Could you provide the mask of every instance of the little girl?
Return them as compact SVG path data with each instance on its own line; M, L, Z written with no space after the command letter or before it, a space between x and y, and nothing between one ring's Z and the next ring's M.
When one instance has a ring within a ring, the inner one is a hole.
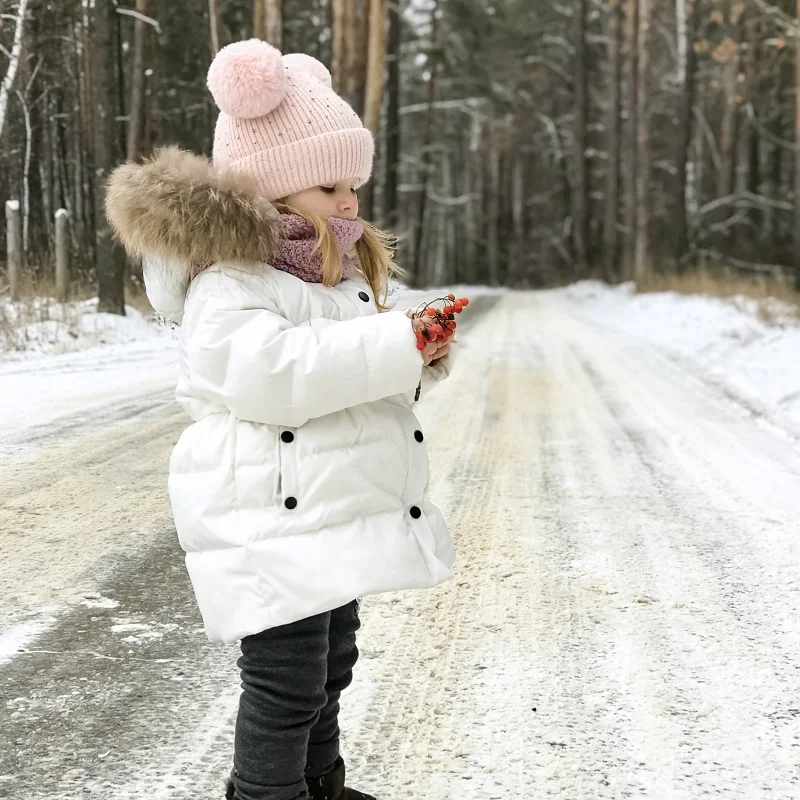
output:
M129 251L143 258L148 296L159 314L181 324L178 400L193 420L175 446L170 465L169 489L177 531L209 639L228 643L241 640L242 693L236 727L234 765L226 797L244 800L371 800L368 795L345 788L337 719L340 694L350 683L357 656L358 598L371 593L435 586L450 576L454 551L441 513L428 499L428 462L423 431L410 406L416 395L449 373L449 344L433 342L418 350L415 330L426 323L399 313L384 313L392 265L386 237L358 218L357 188L370 178L374 141L352 109L332 91L330 74L321 63L304 54L284 55L260 40L230 44L215 57L207 82L220 111L216 127L212 166L205 159L168 147L150 162L120 167L109 180L108 217Z

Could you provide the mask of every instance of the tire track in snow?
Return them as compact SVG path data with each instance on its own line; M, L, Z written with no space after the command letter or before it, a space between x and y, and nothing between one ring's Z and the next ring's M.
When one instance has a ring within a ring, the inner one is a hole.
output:
M570 306L534 292L499 298L464 326L459 364L448 382L435 390L418 412L431 445L432 493L445 510L456 536L459 559L456 580L434 591L366 598L356 682L343 699L342 728L352 784L388 800L483 800L513 797L596 798L800 798L796 765L800 747L798 581L797 507L800 502L799 458L786 442L755 426L699 381L635 341L587 326ZM10 724L0 720L0 790L31 800L86 797L221 800L221 781L229 768L236 694L235 651L205 642L165 506L147 511L154 532L139 536L140 556L116 562L101 590L120 607L78 608L37 641L36 649L83 651L62 656L30 652L0 668L4 702L27 698ZM157 424L147 411L142 439L129 438L127 462L105 449L94 468L121 476L126 469L140 477L146 497L163 495L169 422L159 432L162 451L145 434ZM7 767L5 740L21 752L21 761ZM27 762L47 752L42 772L27 774ZM71 465L77 456L65 448L59 456ZM70 541L62 538L51 550L62 554ZM96 658L87 649L120 659Z

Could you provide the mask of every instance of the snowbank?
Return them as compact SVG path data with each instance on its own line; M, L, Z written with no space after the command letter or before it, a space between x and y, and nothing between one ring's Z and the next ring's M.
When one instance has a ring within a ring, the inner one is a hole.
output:
M113 345L172 336L170 329L157 324L153 317L147 317L131 306L126 306L126 316L103 313L97 313L97 298L63 304L41 297L12 303L8 298L0 298L0 360L16 360L84 350L105 345Z
M580 306L581 314L598 323L651 342L677 357L687 360L731 395L753 410L800 435L800 320L797 307L773 299L759 300L740 296L726 299L704 296L688 296L671 292L636 294L631 283L614 288L598 282L586 281L553 292Z

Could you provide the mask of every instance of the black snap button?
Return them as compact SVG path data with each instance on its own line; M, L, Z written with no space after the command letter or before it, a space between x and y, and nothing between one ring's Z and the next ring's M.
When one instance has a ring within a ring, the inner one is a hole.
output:
M292 510L297 507L297 502L296 498L292 497L288 497L285 501L285 506L287 509Z
M415 506L412 506L409 512L412 518L416 519L420 518L422 513L419 507Z
M366 292L362 291L360 292L359 292L358 296L361 300L365 302L369 302L369 296Z
M282 441L287 444L293 442L294 438L294 434L289 431L284 431L281 435Z
M420 430L416 430L418 431L415 431L414 436L417 442L423 442L424 438L423 434Z

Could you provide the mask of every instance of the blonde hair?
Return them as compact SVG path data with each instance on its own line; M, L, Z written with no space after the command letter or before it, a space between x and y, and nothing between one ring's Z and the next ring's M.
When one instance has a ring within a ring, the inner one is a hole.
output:
M390 277L404 277L406 272L396 265L393 260L396 242L395 236L380 230L361 218L356 218L363 226L363 233L350 252L344 254L340 253L336 240L323 217L291 206L283 200L273 203L280 213L296 214L304 218L313 225L316 235L316 243L312 252L320 251L322 256L322 283L330 287L335 286L341 282L343 274L342 254L353 257L357 267L371 287L379 311L385 311L390 307L386 304Z

